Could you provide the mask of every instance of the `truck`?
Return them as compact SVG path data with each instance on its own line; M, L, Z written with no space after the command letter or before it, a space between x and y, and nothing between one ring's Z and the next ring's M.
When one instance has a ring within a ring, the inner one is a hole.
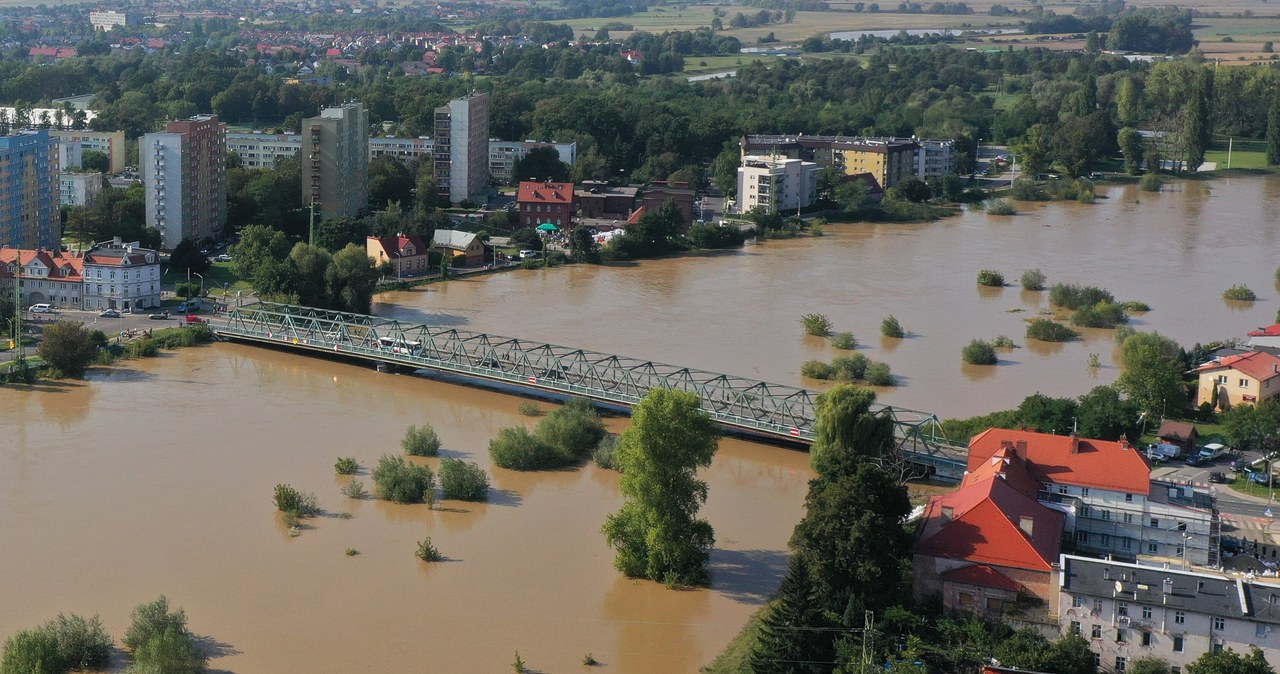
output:
M1161 463L1179 458L1182 452L1181 448L1177 445L1166 443L1156 443L1149 446L1147 453L1149 459L1154 463Z

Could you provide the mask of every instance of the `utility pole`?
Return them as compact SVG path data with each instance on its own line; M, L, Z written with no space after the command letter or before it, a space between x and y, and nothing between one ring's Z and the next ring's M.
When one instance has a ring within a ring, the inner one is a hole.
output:
M869 648L868 635L874 630L874 615L872 611L864 611L864 626L862 632L862 638L860 664L859 670L860 674L867 674L871 667L871 652Z

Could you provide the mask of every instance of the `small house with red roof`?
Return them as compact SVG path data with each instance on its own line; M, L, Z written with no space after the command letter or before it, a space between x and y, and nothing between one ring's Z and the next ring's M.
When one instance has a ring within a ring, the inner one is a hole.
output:
M1267 327L1248 332L1247 334L1249 338L1248 346L1253 349L1258 350L1268 350L1274 353L1280 350L1280 322Z
M1217 358L1196 368L1198 379L1196 405L1211 403L1217 410L1226 410L1238 404L1256 404L1264 400L1280 395L1280 358L1266 351L1254 351L1246 353Z
M368 256L373 259L375 264L390 263L393 275L397 277L426 274L430 271L429 246L419 235L402 233L392 236L368 236L366 240L366 251Z
M521 181L518 188L517 199L519 214L517 226L535 227L541 224L551 224L561 229L569 228L574 212L574 184L567 182L547 182Z
M979 434L970 441L967 468L970 473L982 470L995 457L1017 456L1024 462L1028 476L1037 486L1036 500L1065 514L1063 541L1069 552L1133 561L1140 557L1204 565L1217 565L1220 555L1220 523L1211 493L1193 485L1152 480L1147 459L1126 440L1111 441L993 428Z
M931 498L924 512L914 550L913 569L913 591L917 600L938 596L947 611L969 611L989 620L998 620L1022 598L1030 598L1044 606L1054 606L1057 587L1057 564L1067 514L1037 501L1039 485L1028 470L1027 462L1012 449L1001 449L970 469L957 492ZM1041 622L1050 623L1046 612Z

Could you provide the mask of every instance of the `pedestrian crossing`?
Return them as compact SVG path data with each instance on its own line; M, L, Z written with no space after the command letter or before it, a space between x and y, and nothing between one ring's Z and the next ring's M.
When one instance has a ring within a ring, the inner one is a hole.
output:
M1272 520L1264 517L1227 513L1220 513L1224 535L1252 540L1259 540L1265 537Z

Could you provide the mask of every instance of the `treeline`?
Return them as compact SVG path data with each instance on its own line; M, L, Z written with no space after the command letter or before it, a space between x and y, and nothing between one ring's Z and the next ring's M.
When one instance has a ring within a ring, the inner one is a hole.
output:
M1047 33L1097 33L1106 35L1106 47L1115 50L1174 54L1187 52L1196 44L1190 28L1193 15L1192 11L1173 8L1145 9L1121 13L1123 2L1103 6L1098 12L1085 12L1072 15L1058 15L1051 11L1046 11L1027 22L1026 32L1032 34Z

